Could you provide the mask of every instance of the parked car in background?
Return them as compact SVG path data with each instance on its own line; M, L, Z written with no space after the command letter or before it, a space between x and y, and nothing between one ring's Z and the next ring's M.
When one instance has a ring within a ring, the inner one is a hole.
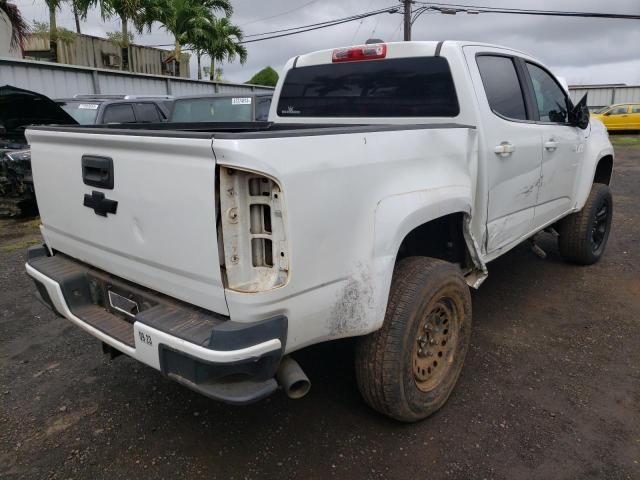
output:
M31 155L24 133L27 126L48 124L67 125L78 124L74 119L57 105L54 101L43 95L8 85L0 87L0 216L15 216L36 213L37 209L31 172Z
M173 97L169 96L123 95L77 95L69 99L57 99L56 103L81 125L124 123L159 123L167 121Z
M31 172L31 153L24 135L25 128L31 125L55 124L60 125L74 125L152 123L161 123L167 121L173 96L121 95L77 95L72 98L52 100L43 95L11 86L0 87L0 216L23 216L37 215L38 210Z
M238 122L267 121L271 103L272 93L235 94L218 94L202 96L187 96L175 99L172 106L169 122L174 123L209 122Z
M640 130L640 103L629 103L625 104L616 104L605 107L592 113L590 117L596 118L602 121L608 130L614 131L619 130Z

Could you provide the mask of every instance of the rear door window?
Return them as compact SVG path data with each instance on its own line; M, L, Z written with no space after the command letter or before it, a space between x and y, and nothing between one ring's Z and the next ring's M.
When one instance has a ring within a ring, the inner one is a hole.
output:
M103 117L102 123L136 123L136 118L134 114L133 107L131 104L114 104L106 107Z
M524 97L513 59L509 57L490 55L481 55L477 57L477 63L490 108L496 113L509 119L526 120L527 116Z
M453 117L459 115L459 107L452 75L446 59L442 57L415 57L325 64L294 68L288 71L280 95L277 108L278 115L285 117Z

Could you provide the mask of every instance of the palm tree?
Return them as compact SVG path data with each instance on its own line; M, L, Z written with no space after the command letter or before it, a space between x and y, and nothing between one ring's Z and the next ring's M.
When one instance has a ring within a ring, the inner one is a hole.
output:
M150 29L152 22L158 19L160 4L159 0L74 0L78 6L78 9L82 12L86 12L91 6L98 6L101 12L103 19L118 17L121 22L121 37L122 41L121 54L121 63L120 68L124 69L126 64L128 70L132 70L129 60L129 50L131 34L129 31L129 22L131 22L138 33L142 33L145 27Z
M226 61L233 62L238 56L241 64L245 64L247 57L247 49L241 43L243 39L243 35L242 31L238 26L231 24L229 18L223 17L224 18L214 19L212 26L212 31L210 37L210 41L207 47L207 52L211 58L210 80L214 81L215 69L215 61L221 62Z
M78 1L79 0L68 0L71 4L76 28L76 33L81 34L81 30L80 21L81 17L86 18L88 7L82 11L82 7Z
M22 48L27 34L30 30L28 24L22 16L17 6L13 4L9 4L6 0L0 0L0 11L5 14L9 21L11 32L10 49L17 50Z
M57 63L58 59L57 50L57 41L58 37L56 17L56 11L61 7L62 0L45 0L49 11L49 48L50 52L49 57L50 61Z
M188 44L195 39L201 39L208 36L214 19L213 11L221 11L227 16L231 14L233 9L229 0L161 0L158 14L153 20L159 21L165 29L173 35L175 40L175 46L174 57L179 61L182 46Z

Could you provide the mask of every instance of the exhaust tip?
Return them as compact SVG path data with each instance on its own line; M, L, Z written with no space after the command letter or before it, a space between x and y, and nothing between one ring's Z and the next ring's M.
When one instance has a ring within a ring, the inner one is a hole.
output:
M310 382L307 378L306 380L299 380L295 382L291 385L289 387L286 391L287 396L292 399L298 399L304 397L309 391L311 386Z
M292 399L298 399L304 397L309 391L311 387L311 382L296 361L289 356L283 358L276 374L276 379L288 397Z

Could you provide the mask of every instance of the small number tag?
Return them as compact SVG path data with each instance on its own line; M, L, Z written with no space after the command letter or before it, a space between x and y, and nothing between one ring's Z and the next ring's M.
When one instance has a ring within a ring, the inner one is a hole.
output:
M151 346L153 344L151 336L141 331L139 331L139 337L141 342Z
M251 97L245 97L241 98L232 98L232 105L242 105L251 104Z

